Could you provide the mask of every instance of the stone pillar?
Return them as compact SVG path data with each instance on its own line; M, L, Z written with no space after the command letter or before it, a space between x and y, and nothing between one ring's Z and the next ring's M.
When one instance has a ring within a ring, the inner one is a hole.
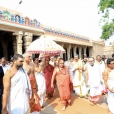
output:
M23 42L22 41L23 31L19 31L18 33L13 33L13 35L16 35L17 45L17 52L15 53L19 54L22 54L22 44Z
M94 52L93 47L90 47L89 50L89 54L90 58L92 55L94 58Z
M74 58L77 53L76 52L77 46L74 46L73 50L74 56Z
M7 51L8 53L7 48L7 42L3 41L1 41L3 51L3 55L7 60L8 58L8 54Z
M64 43L63 43L61 45L64 49ZM63 54L61 54L60 55L63 59Z
M86 54L86 51L87 47L84 47L84 54Z
M70 43L67 47L67 57L69 61L70 58L70 53L71 45Z
M15 34L13 37L13 48L14 54L17 54L17 40Z
M86 51L87 47L84 47L84 57L87 57Z
M79 47L79 58L82 59L82 55L81 57L82 53L81 55L82 51L82 47Z
M27 50L28 46L32 43L33 35L32 33L25 32L24 37L24 42L25 52Z

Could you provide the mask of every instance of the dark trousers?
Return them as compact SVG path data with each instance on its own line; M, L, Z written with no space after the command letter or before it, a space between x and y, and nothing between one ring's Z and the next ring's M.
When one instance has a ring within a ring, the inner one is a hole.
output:
M2 95L0 95L0 114L1 114L2 108Z
M0 114L1 114L2 110L2 100L3 88L4 87L0 86Z

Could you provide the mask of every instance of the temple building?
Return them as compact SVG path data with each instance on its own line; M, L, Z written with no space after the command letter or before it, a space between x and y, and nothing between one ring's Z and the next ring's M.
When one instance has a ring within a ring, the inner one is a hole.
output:
M105 45L103 40L98 41L94 41L88 37L87 37L66 31L49 26L44 25L37 20L38 19L33 19L33 20L28 17L24 17L22 14L22 13L14 11L13 10L2 7L0 7L0 58L4 56L5 57L9 60L15 53L23 54L28 47L31 43L33 41L40 37L42 35L46 34L46 36L53 40L62 46L66 51L66 53L62 55L61 56L65 59L63 60L67 60L71 57L74 57L75 54L79 54L80 58L83 58L85 53L88 56L92 56L94 57L99 54L99 55L103 55L103 49Z

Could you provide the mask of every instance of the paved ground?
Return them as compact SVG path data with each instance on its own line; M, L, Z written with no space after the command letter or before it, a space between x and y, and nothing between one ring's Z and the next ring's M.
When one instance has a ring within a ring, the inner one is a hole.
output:
M42 110L40 114L108 114L107 102L106 101L107 99L105 95L104 97L103 95L102 100L98 105L94 106L91 106L89 101L87 99L75 97L77 96L74 94L72 94L72 105L67 107L65 111L60 110L62 109L62 106L59 100L60 100L59 98L59 94L57 90L56 90L54 94L54 99L48 100L46 99L44 106L45 104L45 108L43 109Z

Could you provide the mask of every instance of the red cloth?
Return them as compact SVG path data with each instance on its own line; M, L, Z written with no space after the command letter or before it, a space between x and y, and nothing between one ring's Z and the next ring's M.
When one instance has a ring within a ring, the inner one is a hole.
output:
M38 90L35 77L33 76L29 76L30 81L32 90L33 95L32 93L32 97L31 100L32 98L32 103L30 102L31 113L32 112L37 111L37 112L41 111L41 107L39 101L36 105L35 103L34 96L35 94L38 99L40 102L40 98L37 93Z
M58 71L56 75L57 84L60 96L61 102L62 104L66 105L67 102L69 102L67 101L71 99L70 86L71 81L70 80L70 76L69 71L65 66L62 70L61 68L61 71Z
M54 89L52 88L51 87L51 81L54 69L55 68L51 65L47 65L49 66L45 68L44 71L44 75L46 82L46 93L53 93Z

